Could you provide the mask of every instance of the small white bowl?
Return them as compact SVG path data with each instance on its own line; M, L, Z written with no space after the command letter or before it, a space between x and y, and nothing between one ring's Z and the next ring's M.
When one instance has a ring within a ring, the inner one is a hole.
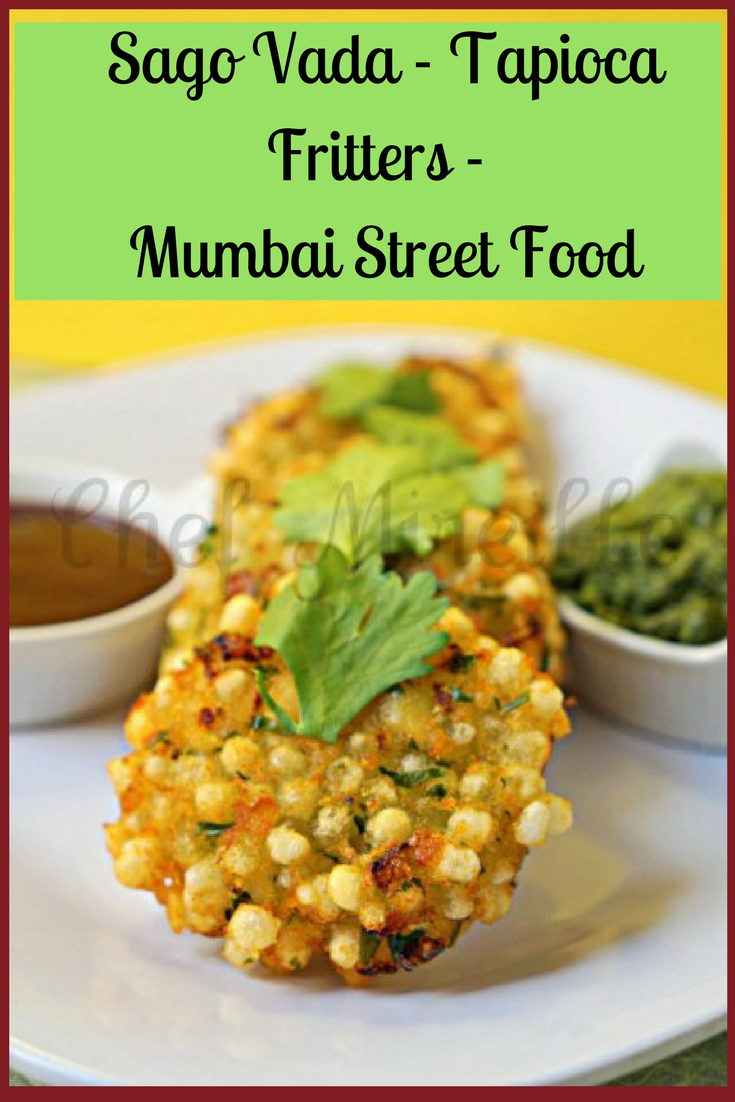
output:
M727 745L727 639L704 645L687 645L664 641L618 627L584 610L570 598L559 594L559 609L569 632L569 665L571 690L582 700L601 711L637 728L692 745L713 749L724 749ZM642 488L658 474L670 467L724 467L723 459L707 447L696 443L684 442L673 445L647 467L645 477L635 479L635 484Z
M617 627L585 611L567 597L560 597L559 603L562 616L569 630L569 664L573 692L599 710L636 727L690 744L722 750L727 744L727 638L712 644L693 646L658 640Z
M170 539L177 517L173 502L149 487L141 508L140 527L155 520L157 539L171 551L175 575L163 586L139 600L114 611L74 621L46 626L16 627L9 630L10 673L10 726L26 726L78 718L130 698L152 680L163 638L167 613L181 583ZM122 474L93 466L37 457L12 459L10 471L10 499L49 505L58 503L88 479L104 479L108 489L99 514L120 520L127 494L134 481ZM136 524L135 514L126 517L129 523Z

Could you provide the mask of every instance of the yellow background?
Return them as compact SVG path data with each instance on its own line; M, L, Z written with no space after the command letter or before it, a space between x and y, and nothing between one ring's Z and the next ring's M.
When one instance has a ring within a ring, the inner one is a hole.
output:
M726 302L724 289L722 302L340 302L11 302L11 358L86 369L123 359L196 343L287 328L336 323L406 322L480 327L514 336L528 336L600 354L676 381L723 396L726 389ZM639 21L721 21L723 25L723 69L725 73L725 10L581 10L547 9L427 12L392 10L307 11L110 9L14 10L10 19L19 21L176 21L245 21L266 19L272 22L294 19L407 21L432 19L442 21L527 21L561 19L572 21L634 20ZM723 86L723 136L725 123L725 90ZM726 214L723 207L723 243ZM723 290L725 282L723 246Z

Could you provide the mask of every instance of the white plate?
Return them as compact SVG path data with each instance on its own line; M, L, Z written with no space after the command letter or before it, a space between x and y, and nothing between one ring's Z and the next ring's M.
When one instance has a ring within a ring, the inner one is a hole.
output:
M383 979L366 991L346 990L324 968L287 982L257 970L241 975L218 958L216 941L170 934L163 914L147 896L115 885L99 827L116 814L103 763L121 750L120 715L73 727L12 736L12 1064L48 1084L125 1085L535 1085L600 1082L683 1047L723 1028L725 1009L725 759L664 746L580 711L570 740L558 748L551 769L552 787L574 799L576 816L574 831L528 859L515 905L507 918L492 928L475 927L453 952L413 974ZM173 486L199 473L216 431L241 401L294 380L344 356L387 360L409 349L465 352L478 344L477 334L401 330L333 331L197 352L151 368L61 385L18 397L12 412L15 448L90 459ZM520 358L531 404L546 433L541 464L550 488L571 476L585 476L598 494L609 478L639 471L642 455L655 454L682 437L707 444L724 439L724 410L714 401L568 353L524 345Z

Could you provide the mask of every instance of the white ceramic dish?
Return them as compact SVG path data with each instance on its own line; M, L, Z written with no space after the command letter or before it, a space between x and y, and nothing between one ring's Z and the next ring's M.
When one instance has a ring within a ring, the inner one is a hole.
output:
M171 935L161 911L147 896L120 888L113 879L98 825L116 815L103 764L121 748L120 714L64 729L29 731L12 737L12 1062L17 1069L52 1084L217 1085L535 1085L601 1082L716 1032L725 1024L725 759L637 737L634 731L579 709L572 737L557 749L549 784L575 801L575 829L549 849L529 859L513 911L493 928L475 928L457 950L418 972L384 980L365 992L344 989L324 970L287 983L255 970L243 976L221 962L216 941ZM410 349L462 354L478 346L478 334L445 331L330 331L198 352L119 375L70 383L19 397L12 414L16 447L79 455L173 486L200 472L218 428L245 399L309 374L328 361L348 357L387 361ZM585 476L594 495L613 477L635 474L642 456L683 435L702 442L724 434L725 413L715 401L577 355L538 346L523 346L518 356L540 429L535 456L551 494L570 477Z
M618 627L588 613L568 598L562 597L558 603L569 632L569 670L575 692L607 714L624 722L668 738L711 749L723 749L727 744L727 639L703 646L689 646L653 639ZM726 468L726 440L714 437L706 443L686 440L671 443L641 464L631 487L631 492L638 492L657 474L673 467Z
M46 626L11 628L9 632L10 679L9 692L11 726L59 722L107 707L129 698L153 677L163 636L166 614L180 584L176 572L171 580L147 596L113 612L70 622ZM66 503L87 483L95 482L79 500L80 508L93 508L105 493L98 513L114 520L122 518L129 477L90 463L73 462L38 456L13 458L10 471L10 499L50 506ZM144 504L146 523L155 522L160 541L167 545L175 517L172 503L149 489Z
M567 598L560 598L560 608L569 632L569 671L574 690L583 700L591 702L601 711L626 723L668 738L710 749L724 749L727 745L727 641L701 646L688 646L651 639L611 625L582 609Z

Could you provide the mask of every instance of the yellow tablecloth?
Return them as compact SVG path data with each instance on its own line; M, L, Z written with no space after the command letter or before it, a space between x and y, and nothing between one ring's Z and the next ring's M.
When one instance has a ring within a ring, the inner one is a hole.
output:
M202 342L311 325L403 323L477 327L515 337L532 337L605 356L675 381L723 396L726 388L726 309L722 302L490 302L317 302L14 302L11 312L11 355L20 361L81 369Z

